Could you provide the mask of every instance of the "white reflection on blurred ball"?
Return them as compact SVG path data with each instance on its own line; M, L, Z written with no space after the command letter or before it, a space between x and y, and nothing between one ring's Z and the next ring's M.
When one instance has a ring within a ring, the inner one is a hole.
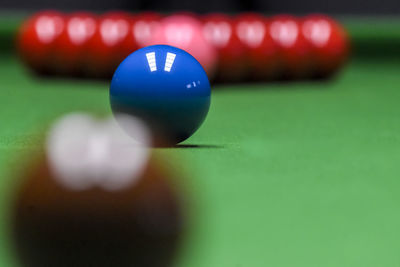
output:
M82 113L74 113L61 118L52 128L49 133L47 141L47 153L50 166L52 173L63 185L75 190L83 190L96 187L111 191L123 189L123 188L136 182L140 177L149 158L149 147L151 146L150 133L146 125L136 118L126 115L116 115L117 124L113 117L106 120L100 120L95 118L90 115ZM120 126L137 136L140 143L136 142L122 130Z

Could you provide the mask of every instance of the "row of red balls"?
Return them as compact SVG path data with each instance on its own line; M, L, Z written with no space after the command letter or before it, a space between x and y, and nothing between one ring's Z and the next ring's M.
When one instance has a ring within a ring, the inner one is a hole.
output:
M65 14L55 11L45 11L36 14L25 21L21 27L18 36L17 47L23 61L37 73L45 74L107 78L111 76L117 66L127 55L144 46L155 44L169 44L183 49L192 54L203 66L211 79L221 81L268 80L280 78L304 78L329 76L337 72L347 59L349 51L349 41L345 30L336 20L324 15L311 15L301 18L288 15L280 15L272 17L266 17L260 14L249 13L232 16L221 14L211 14L199 16L192 14L178 14L165 16L155 13L142 13L133 15L123 12L112 12L100 15L84 12Z

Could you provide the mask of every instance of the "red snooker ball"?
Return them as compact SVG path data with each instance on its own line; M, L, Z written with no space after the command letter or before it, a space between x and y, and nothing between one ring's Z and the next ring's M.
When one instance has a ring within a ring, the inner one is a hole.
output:
M67 17L65 28L55 41L55 58L57 70L56 71L62 74L72 75L77 74L82 72L82 68L85 64L84 60L89 48L88 45L91 39L95 35L97 24L97 19L93 14L81 12L83 13L74 13Z
M346 61L349 53L349 43L347 34L342 26L330 17L323 15L316 14L314 15L309 15L302 20L302 33L312 48L312 54L314 65L314 74L318 77L324 77L332 75L337 72Z
M125 52L122 48L124 42L126 42L129 36L130 24L130 17L128 14L120 12L113 12L104 15L98 19L96 30L92 38L89 39L88 48L86 56L87 60L85 67L85 71L91 76L98 77L111 77L113 72L122 60L127 56Z
M149 45L151 37L152 37L159 26L159 21L161 17L158 13L150 12L143 12L129 17L129 25L127 37L123 39L119 47L120 55L123 59L138 49Z
M22 60L34 71L38 73L51 73L52 58L54 50L54 42L64 29L64 17L60 12L52 11L45 11L36 14L25 21L20 28L17 40L17 50Z
M133 15L130 28L129 39L124 42L124 51L129 52L128 55L138 49L149 45L153 36L160 26L161 15L157 13L153 12L144 12L137 14Z
M162 20L160 25L151 38L150 44L152 45L161 44L174 46L184 50L189 53L195 58L196 58L206 71L210 78L214 77L217 61L217 50L204 38L202 24L200 21L189 16L181 15L174 15L165 18Z
M246 47L239 39L234 27L233 19L226 15L216 13L214 14L210 14L203 17L203 33L207 41L215 47L218 53L217 79L221 81L241 81L247 73L247 66Z
M239 37L246 46L248 50L248 54L250 69L250 77L259 80L269 80L278 76L280 68L280 63L277 51L277 46L270 34L269 29L269 24L266 18L258 14L247 13L237 17L236 30Z
M311 47L309 43L301 32L301 23L297 18L289 15L281 15L271 18L269 29L270 34L277 46L280 59L283 65L283 76L290 78L300 78L309 77L311 70Z

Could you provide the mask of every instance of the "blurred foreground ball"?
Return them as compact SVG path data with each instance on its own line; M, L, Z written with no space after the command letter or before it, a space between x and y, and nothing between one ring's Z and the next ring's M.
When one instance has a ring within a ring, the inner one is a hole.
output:
M159 161L152 157L147 147L133 143L113 121L98 121L85 114L74 114L64 118L54 126L49 135L45 152L40 154L30 166L24 170L22 183L16 195L14 213L12 217L17 254L23 266L69 266L81 267L94 266L171 266L175 257L183 226L182 204L176 184L171 180L172 173ZM126 118L119 118L144 138L147 133L142 124L136 120L130 120Z
M210 104L210 85L205 71L195 58L181 49L165 45L156 45L143 48L133 53L124 60L117 69L113 77L110 87L110 102L114 114L128 114L137 116L149 125L153 134L160 136L172 144L176 144L190 137L200 126L206 117ZM128 134L137 139L134 133L128 130Z

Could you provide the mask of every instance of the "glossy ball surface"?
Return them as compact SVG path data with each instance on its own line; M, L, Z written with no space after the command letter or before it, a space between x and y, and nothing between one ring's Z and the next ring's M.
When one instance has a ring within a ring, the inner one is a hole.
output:
M214 76L218 57L216 49L206 40L203 34L201 22L191 16L183 15L172 15L161 20L160 25L153 35L150 42L151 45L162 44L174 46L186 51L198 60L210 77Z
M153 132L165 138L172 144L181 142L190 137L200 126L205 119L209 109L211 92L209 83L206 73L198 61L188 53L175 47L164 45L156 45L143 48L133 53L122 62L114 74L110 87L110 102L114 114L124 113L136 116L147 122Z

